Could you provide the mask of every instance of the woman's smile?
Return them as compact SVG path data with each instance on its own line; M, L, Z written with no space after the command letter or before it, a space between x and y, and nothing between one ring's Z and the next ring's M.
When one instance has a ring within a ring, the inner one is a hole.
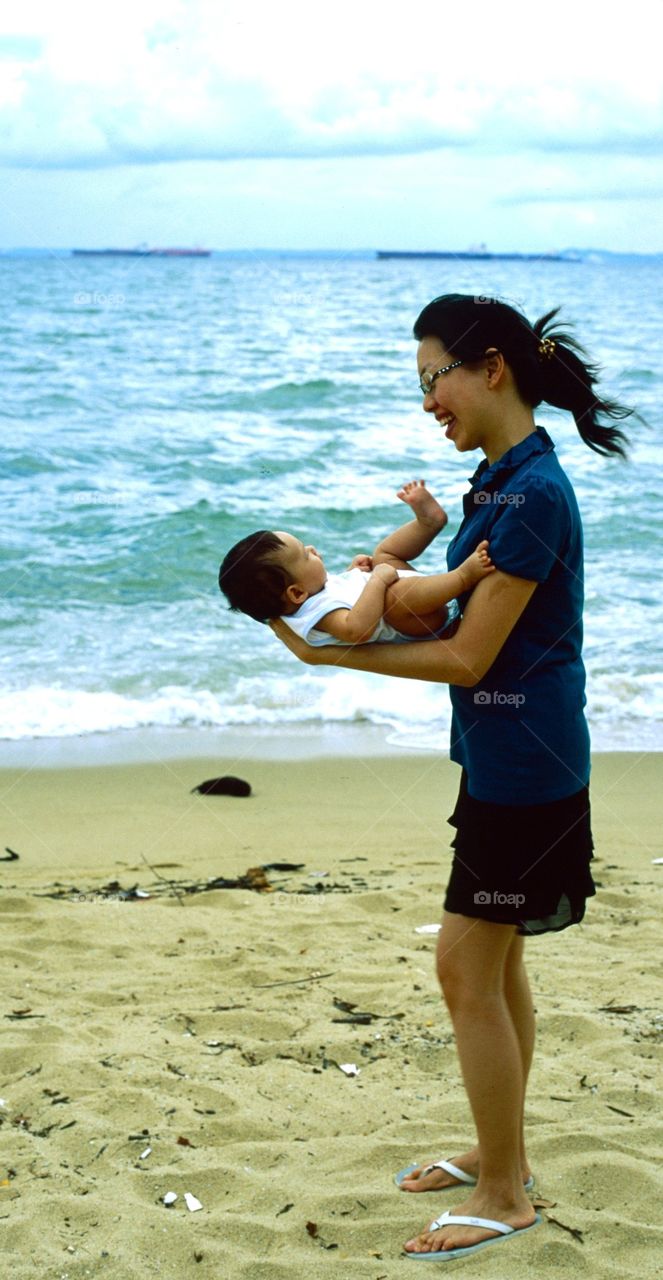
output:
M445 429L444 433L446 438L451 439L456 422L456 417L452 414L436 413L435 416L438 423Z
M445 438L453 440L457 424L456 416L447 403L449 398L457 399L462 390L463 383L457 376L465 371L453 368L454 358L436 338L426 338L419 344L418 361L420 376L431 376L437 373L429 390L425 393L423 407L425 412L432 414L444 432ZM444 365L449 366L448 372L444 372Z

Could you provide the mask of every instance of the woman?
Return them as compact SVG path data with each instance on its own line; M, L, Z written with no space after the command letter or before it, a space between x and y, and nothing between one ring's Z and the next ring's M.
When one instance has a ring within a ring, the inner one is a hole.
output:
M584 714L584 670L581 656L583 587L582 530L574 492L556 457L552 440L534 421L533 410L541 401L571 411L583 441L599 454L624 454L625 434L604 419L622 419L632 411L596 396L595 372L576 342L552 323L556 310L531 325L521 313L503 302L446 294L425 307L414 326L424 411L433 415L460 453L481 449L485 456L463 501L464 521L448 549L448 568L455 568L484 537L497 570L459 601L463 619L452 639L314 650L302 645L280 621L272 624L276 633L301 660L449 684L452 704L451 758L463 766L460 791L451 822L456 829L453 860L437 954L438 978L452 1019L463 1077L477 1129L477 1146L453 1159L404 1171L397 1179L403 1191L426 1192L460 1185L468 1193L455 1208L404 1245L409 1257L450 1259L499 1242L540 1222L525 1191L531 1177L523 1137L523 1109L534 1040L534 1011L523 959L524 937L565 928L583 919L586 898L594 893L589 798L589 739Z

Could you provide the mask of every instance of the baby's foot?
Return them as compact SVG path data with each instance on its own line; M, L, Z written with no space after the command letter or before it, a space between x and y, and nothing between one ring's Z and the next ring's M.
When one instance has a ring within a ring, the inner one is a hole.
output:
M448 523L448 515L426 487L425 480L406 482L397 493L397 497L411 507L417 520L428 527L432 527L438 532Z
M488 551L489 544L487 540L482 540L474 551L458 568L457 572L461 575L463 591L472 589L481 578L494 571L495 567L490 558Z

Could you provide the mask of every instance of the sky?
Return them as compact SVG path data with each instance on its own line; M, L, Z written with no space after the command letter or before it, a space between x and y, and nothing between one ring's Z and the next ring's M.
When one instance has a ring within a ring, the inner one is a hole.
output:
M418 0L411 7L379 0L270 0L58 0L23 0L0 18L0 248L198 244L209 248L354 249L379 248L463 250L483 243L493 251L543 252L571 247L630 252L663 252L662 71L659 0L631 0L622 10L589 0L478 0L460 7Z

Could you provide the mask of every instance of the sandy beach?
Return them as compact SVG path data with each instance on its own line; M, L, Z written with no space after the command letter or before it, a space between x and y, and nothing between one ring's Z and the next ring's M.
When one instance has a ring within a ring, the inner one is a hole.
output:
M450 860L448 817L458 785L458 767L434 753L261 759L258 746L243 757L156 758L150 763L1 769L2 841L18 858L0 864L2 928L2 1038L0 1050L0 1231L13 1280L162 1277L166 1280L311 1280L407 1277L419 1264L401 1256L402 1242L462 1195L403 1195L393 1184L393 1172L417 1158L457 1157L474 1138L448 1018L434 976L435 935L416 930L439 921ZM660 1108L662 1024L659 945L663 884L658 804L663 776L660 754L617 753L594 756L592 787L598 891L581 926L526 943L540 1031L528 1095L529 1146L544 1223L536 1232L449 1266L491 1280L537 1276L659 1277L663 1252L663 1122ZM237 773L252 785L250 798L190 794L204 778ZM240 880L240 888L204 888L218 877ZM258 866L268 869L248 883L240 879ZM184 1194L194 1195L203 1207L190 1212Z

